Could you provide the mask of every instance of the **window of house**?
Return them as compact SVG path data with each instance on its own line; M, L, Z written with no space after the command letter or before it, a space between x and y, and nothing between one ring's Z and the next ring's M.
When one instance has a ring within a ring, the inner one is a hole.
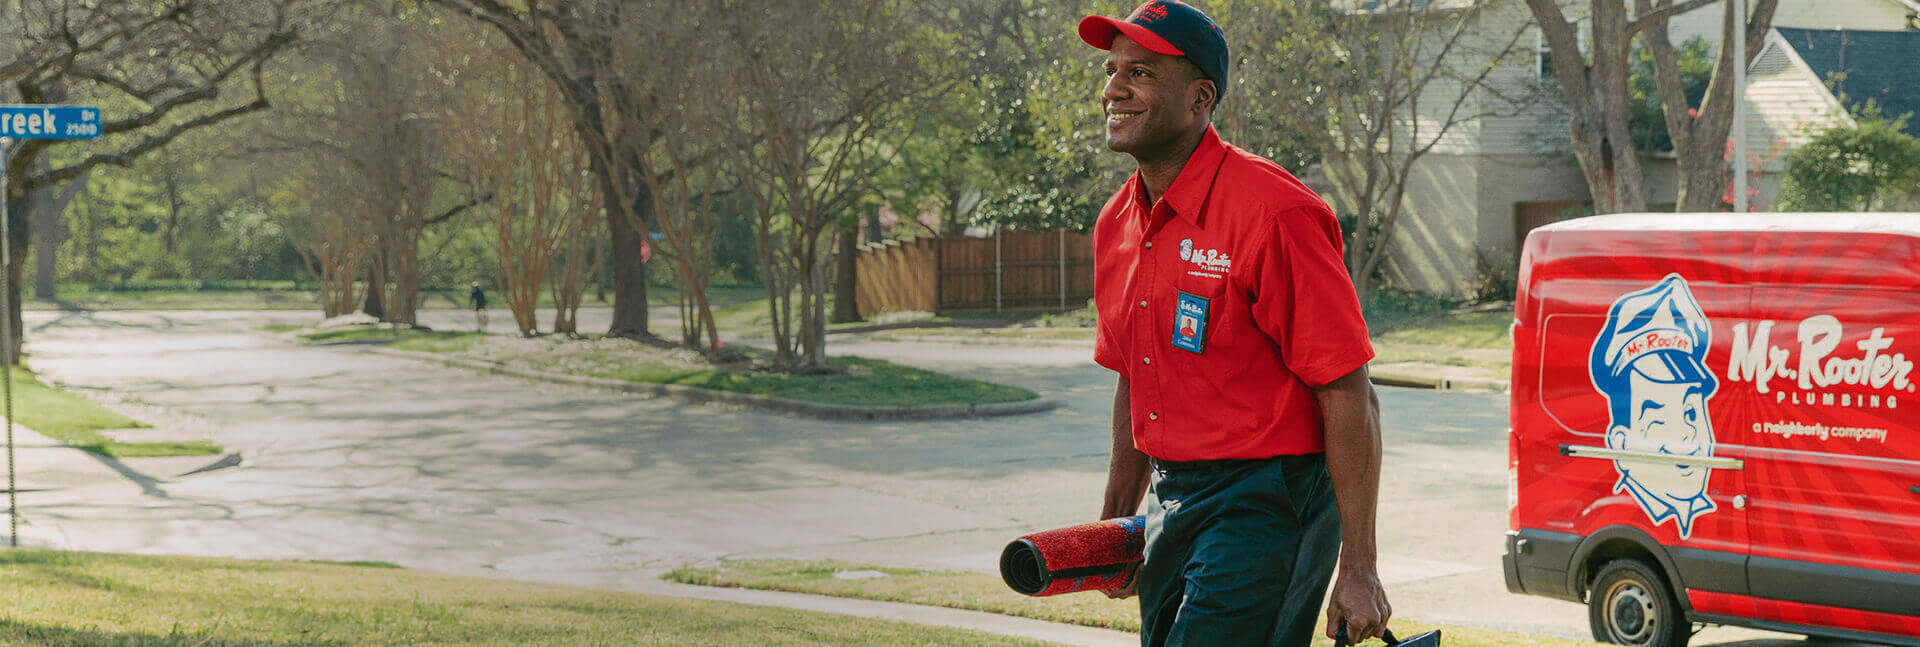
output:
M1536 68L1536 80L1542 82L1557 79L1557 73L1554 67L1551 47L1544 35L1544 31L1536 27L1534 31ZM1591 54L1591 36L1582 19L1573 21L1571 25L1575 33L1579 49L1583 58Z

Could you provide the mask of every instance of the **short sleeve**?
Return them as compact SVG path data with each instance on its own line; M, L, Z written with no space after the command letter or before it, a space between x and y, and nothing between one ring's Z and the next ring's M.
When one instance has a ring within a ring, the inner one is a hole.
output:
M1251 311L1255 325L1278 345L1284 364L1311 387L1326 385L1359 369L1375 357L1358 299L1342 257L1342 239L1338 223L1330 211L1317 205L1283 211L1273 222L1267 243L1258 247L1254 267Z
M1108 316L1098 316L1094 349L1094 360L1096 364L1115 371L1123 377L1127 376L1126 369L1127 363L1123 361L1123 340L1119 339L1113 331Z

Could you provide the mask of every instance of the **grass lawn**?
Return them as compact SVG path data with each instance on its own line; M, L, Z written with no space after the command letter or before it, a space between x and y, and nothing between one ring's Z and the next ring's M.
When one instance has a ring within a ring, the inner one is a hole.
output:
M776 560L730 561L717 568L672 570L665 578L679 582L704 585L788 591L967 609L1126 631L1138 631L1138 600L1112 600L1099 593L1081 593L1032 599L1012 592L997 575L887 568L831 562L807 562ZM1493 631L1447 627L1396 620L1391 624L1402 637L1441 628L1446 644L1453 647L1531 646L1536 647L1589 647L1595 643L1558 639L1532 637ZM865 579L837 579L837 571L882 571L888 577ZM1316 631L1315 646L1331 645Z
M672 384L833 404L877 405L920 405L962 403L998 403L1037 399L1037 393L1017 387L965 379L867 357L841 356L833 358L834 364L847 370L836 375L798 376L759 372L678 366L661 363L624 361L616 352L543 362L540 370L565 371L575 368L575 374L636 382Z
M451 354L466 358L497 362L520 369L648 383L670 384L834 404L899 405L1014 402L1036 399L1038 395L1026 389L951 376L874 359L846 356L832 358L835 365L846 369L838 374L803 376L756 371L743 364L716 366L683 349L665 349L621 339L567 339L553 336L530 339L472 333L436 332L418 333L391 346L398 349ZM747 352L753 357L764 360L769 354L758 349Z
M391 342L392 349L449 354L471 359L499 362L519 369L647 383L670 384L834 404L909 405L1016 402L1035 399L1039 395L1026 389L951 376L874 359L846 356L832 358L835 365L846 370L838 374L801 376L751 370L749 363L715 367L688 350L660 348L620 339L543 337L529 339L511 335L495 335L466 331L425 331L403 328L397 333L389 326L356 326L297 335L309 343ZM771 354L757 349L746 352L761 361Z
M56 310L74 308L93 310L320 310L318 295L309 285L289 281L224 281L158 280L121 285L109 284L63 283L56 287L56 300L26 298L21 306L27 310ZM717 305L728 305L758 298L761 312L765 312L765 290L757 286L718 286L709 289L709 298ZM461 288L449 290L422 290L420 308L468 308L468 289ZM647 298L653 305L670 305L678 302L680 292L672 286L651 285ZM490 287L487 291L492 307L505 310L504 294ZM582 305L587 307L612 305L597 301L590 285ZM550 292L542 290L538 303L541 308L552 308Z
M1394 317L1391 325L1375 329L1377 333L1372 339L1377 355L1375 365L1407 362L1468 367L1487 377L1505 379L1510 372L1511 354L1510 326L1513 320L1511 303L1492 303L1421 314Z
M40 383L31 372L16 366L12 373L15 420L22 425L62 443L99 454L118 457L188 456L220 454L221 447L202 441L123 442L111 439L100 431L108 430L149 428L149 426L109 410L92 401Z
M0 552L0 577L9 583L7 599L0 607L0 644L37 646L246 647L379 645L568 646L606 645L775 646L820 645L1037 645L1041 643L981 633L779 609L494 580L450 577L399 570L323 564L77 553L19 549Z
M371 341L409 342L422 340L440 342L473 338L485 338L487 334L470 331L427 331L409 328L396 329L387 325L366 325L362 326L349 326L299 334L300 338L311 343L324 344Z

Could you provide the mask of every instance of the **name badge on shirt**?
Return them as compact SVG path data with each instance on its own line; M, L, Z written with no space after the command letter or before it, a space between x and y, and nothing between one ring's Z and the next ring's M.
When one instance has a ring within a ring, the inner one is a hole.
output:
M1173 347L1195 353L1202 353L1204 348L1209 299L1180 291L1178 301L1172 343Z

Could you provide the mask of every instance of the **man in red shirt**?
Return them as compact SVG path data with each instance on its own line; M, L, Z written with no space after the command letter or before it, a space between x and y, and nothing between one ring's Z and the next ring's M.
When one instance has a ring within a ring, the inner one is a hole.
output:
M1149 0L1124 20L1089 15L1077 29L1086 43L1109 52L1102 96L1109 148L1135 157L1139 169L1102 208L1095 231L1096 362L1119 373L1113 405L1113 449L1102 519L1135 514L1150 484L1156 501L1147 511L1147 553L1135 582L1141 601L1144 646L1307 645L1330 579L1334 588L1327 612L1329 638L1343 627L1354 642L1381 634L1391 613L1377 576L1374 526L1381 452L1377 402L1364 369L1373 354L1352 284L1342 262L1340 230L1326 204L1279 165L1222 142L1208 122L1227 80L1227 45L1219 26L1196 9L1171 0Z

